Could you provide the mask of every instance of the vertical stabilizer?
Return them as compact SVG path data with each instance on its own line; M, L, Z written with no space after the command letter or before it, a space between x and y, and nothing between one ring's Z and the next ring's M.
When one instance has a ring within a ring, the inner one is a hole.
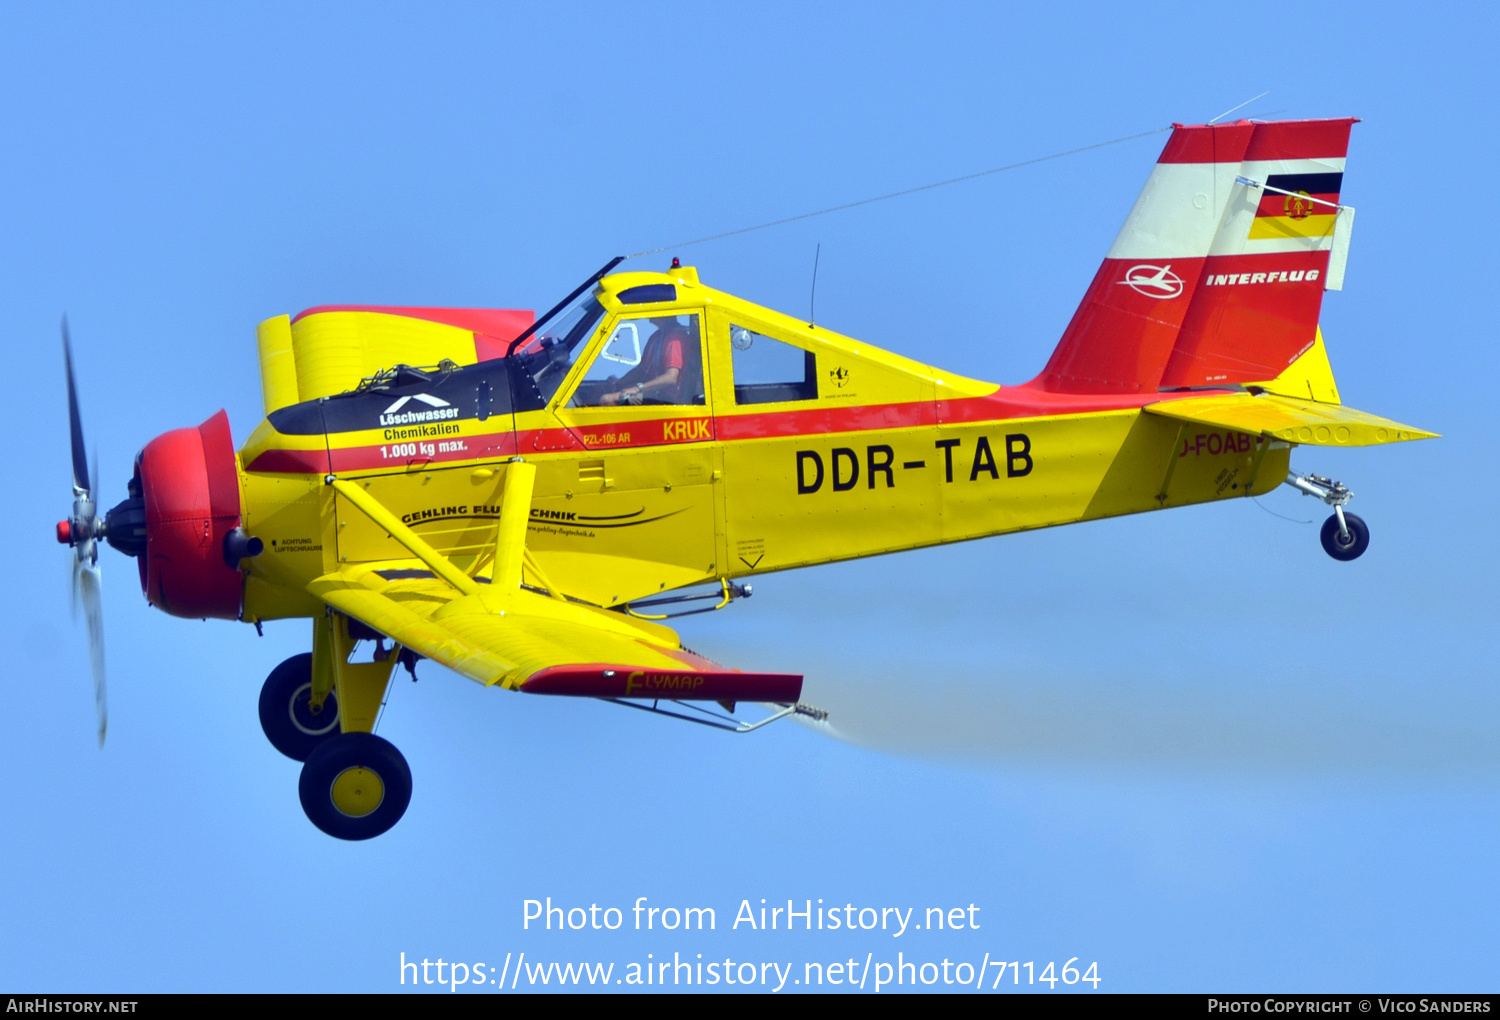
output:
M1177 126L1044 371L1031 385L1054 392L1093 393L1156 392L1231 195L1256 126L1243 121L1224 125Z

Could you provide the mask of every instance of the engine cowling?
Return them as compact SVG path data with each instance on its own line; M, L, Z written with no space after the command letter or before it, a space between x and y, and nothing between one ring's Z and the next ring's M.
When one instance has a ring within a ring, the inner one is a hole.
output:
M130 498L109 512L106 537L112 544L140 558L142 586L148 602L171 615L188 618L238 619L241 611L243 576L237 565L226 562L226 541L240 524L241 510L239 480L227 414L222 410L196 428L177 429L162 434L146 445L138 458ZM125 548L132 536L136 540L134 548ZM122 542L114 541L119 529Z

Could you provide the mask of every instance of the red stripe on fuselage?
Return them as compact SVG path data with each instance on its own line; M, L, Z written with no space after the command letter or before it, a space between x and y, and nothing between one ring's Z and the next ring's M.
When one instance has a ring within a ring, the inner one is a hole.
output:
M967 424L1136 409L1154 403L1201 393L1081 394L1047 392L1029 383L1019 386L1002 386L990 395L957 399L805 410L783 410L714 418L716 438L721 441L741 441ZM368 470L409 470L431 465L489 459L533 452L602 452L607 449L637 449L684 444L674 441L666 443L633 435L630 441L612 446L583 447L568 428L524 430L514 437L509 433L465 437L467 449L393 458L388 454L392 444L332 449L332 464L322 451L272 450L260 454L245 470L268 473L320 474ZM615 428L636 429L642 422L631 422Z
M986 396L946 400L824 409L792 410L728 416L717 419L719 439L727 441L792 437L961 424L1131 409L1172 397L1168 394L1080 394L1048 392L1035 386L1035 381L1021 386L1003 386Z
M422 440L357 447L331 448L329 454L333 473L382 469L393 470L419 470L425 466L456 462L466 462L512 456L517 452L515 437L510 431L486 434L455 437L447 440ZM410 447L417 447L414 455L407 452Z
M260 473L314 474L322 475L329 473L329 465L326 450L272 449L260 453L250 464L246 465L245 470Z
M589 424L574 423L569 428L586 450L608 449L620 446L649 445L671 445L686 442L710 440L714 438L714 421L705 407L701 410L695 406L671 409L677 412L666 418L630 420Z

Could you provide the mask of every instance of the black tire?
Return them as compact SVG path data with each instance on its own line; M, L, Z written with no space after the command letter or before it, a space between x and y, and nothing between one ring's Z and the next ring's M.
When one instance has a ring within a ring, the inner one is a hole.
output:
M343 840L365 840L386 832L400 820L409 804L412 787L410 770L403 756L391 743L372 734L353 732L339 735L322 743L305 762L299 781L299 797L309 820L324 833Z
M314 749L339 732L337 695L330 691L319 714L313 714L310 708L312 656L307 652L286 659L272 671L263 685L259 701L259 716L263 731L272 745L283 754L296 761L306 761Z
M1345 512L1344 517L1347 526L1348 541L1340 541L1340 528L1337 514L1330 516L1321 528L1321 542L1328 555L1337 560L1344 561L1354 560L1363 554L1368 547L1370 539L1369 530L1364 521L1356 515Z

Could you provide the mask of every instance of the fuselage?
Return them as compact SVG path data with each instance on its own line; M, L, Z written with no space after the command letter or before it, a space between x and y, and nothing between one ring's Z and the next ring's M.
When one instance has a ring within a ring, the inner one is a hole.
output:
M255 429L238 454L243 529L264 542L264 554L246 562L242 619L252 621L319 614L323 607L304 590L312 579L345 566L410 559L392 538L325 484L328 475L354 480L461 569L482 578L489 568L507 461L519 456L538 468L526 544L544 570L568 596L612 607L685 585L1268 491L1286 475L1287 444L1206 427L1187 427L1140 409L1171 395L1059 394L1034 386L997 386L943 372L705 287L687 267L666 273L623 273L603 279L576 325L534 337L513 355L378 377L348 379L348 390L278 407ZM664 324L688 355L664 401L660 385L643 401L627 383L656 371L648 335Z

